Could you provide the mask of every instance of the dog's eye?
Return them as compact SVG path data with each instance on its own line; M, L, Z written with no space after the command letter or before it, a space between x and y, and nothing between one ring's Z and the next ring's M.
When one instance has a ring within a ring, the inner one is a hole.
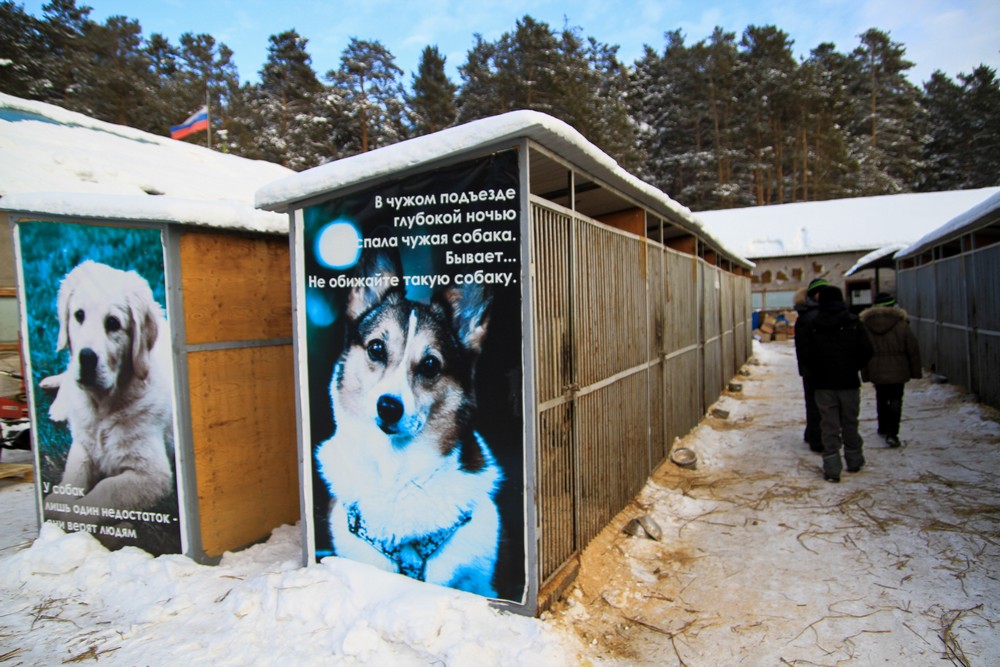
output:
M373 361L381 363L385 363L387 359L387 354L385 344L381 339L374 339L367 344L367 351L369 358Z
M107 333L113 333L119 331L122 327L120 320L116 317L112 316L108 316L104 322L105 329Z
M81 309L74 312L74 317L78 323L83 323L85 319L85 312Z
M440 360L433 356L425 356L419 363L417 367L417 373L421 376L427 379L434 379L440 374L442 365Z

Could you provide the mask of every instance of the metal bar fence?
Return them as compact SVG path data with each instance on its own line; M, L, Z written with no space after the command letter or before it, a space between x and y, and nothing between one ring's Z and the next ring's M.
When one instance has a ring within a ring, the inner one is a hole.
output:
M651 472L668 456L672 440L693 428L724 386L725 374L745 363L749 349L750 281L713 267L698 258L671 250L657 243L609 228L567 209L533 198L531 208L531 262L537 412L536 458L540 581L544 583L582 550L641 490Z
M897 281L898 301L908 312L920 346L923 364L979 396L980 401L1000 409L1000 375L996 371L1000 366L1000 244L995 244L955 256L933 260L919 266L899 269Z

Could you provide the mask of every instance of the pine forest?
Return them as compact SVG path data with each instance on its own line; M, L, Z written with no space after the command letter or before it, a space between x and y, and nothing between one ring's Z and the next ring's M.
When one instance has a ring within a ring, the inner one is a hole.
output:
M938 70L920 88L909 81L905 47L876 27L863 32L850 52L822 42L801 59L793 55L793 37L774 25L748 26L740 36L717 27L711 35L694 42L679 31L667 32L661 45L647 45L636 63L621 62L616 45L605 44L571 27L555 29L526 15L494 42L475 34L456 83L448 78L445 59L434 44L425 46L416 72L404 73L386 44L354 38L343 50L338 68L323 73L313 70L308 41L292 29L270 36L267 58L255 81L241 82L229 48L209 35L185 33L176 45L160 34L144 35L138 20L116 15L102 24L89 19L90 9L71 0L51 0L37 19L13 1L0 3L0 92L57 105L103 120L167 136L180 110L193 111L209 103L213 149L301 170L476 119L519 109L543 111L571 125L627 169L695 211L908 192L954 190L1000 185L1000 86L995 69L982 65L953 79ZM183 140L204 143L204 133Z

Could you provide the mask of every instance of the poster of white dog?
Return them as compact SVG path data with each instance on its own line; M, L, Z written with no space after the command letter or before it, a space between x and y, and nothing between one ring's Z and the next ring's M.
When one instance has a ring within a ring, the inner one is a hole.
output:
M174 397L170 335L166 317L163 249L160 230L51 222L22 222L16 226L29 366L33 387L33 414L42 520L56 524L68 532L87 531L108 547L137 546L153 553L177 553L182 551L174 441L173 405Z

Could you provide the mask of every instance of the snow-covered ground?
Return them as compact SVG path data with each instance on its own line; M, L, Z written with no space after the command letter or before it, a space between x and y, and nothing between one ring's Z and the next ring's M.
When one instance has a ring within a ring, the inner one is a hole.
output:
M202 566L180 556L153 557L131 548L109 553L87 534L66 535L47 527L35 542L34 500L29 483L0 480L0 661L5 665L52 665L69 661L119 665L383 664L402 665L737 665L1000 664L1000 418L995 411L965 399L956 388L923 380L909 384L904 404L903 449L889 450L875 436L873 392L865 388L862 416L868 466L836 485L821 480L818 457L802 443L801 399L791 343L758 344L742 389L719 400L729 419L708 416L682 443L700 456L695 470L663 465L636 500L586 549L580 576L567 601L538 620L494 612L478 597L415 582L339 559L302 569L298 528L280 527L268 543L226 556L219 566ZM650 516L664 529L661 541L625 535L621 527L641 514Z
M908 383L904 400L903 449L888 449L876 434L873 386L863 387L862 427L867 464L859 474L845 474L839 485L822 481L819 458L802 441L803 411L792 342L755 344L755 365L748 365L742 392L722 397L718 405L731 413L726 421L709 416L682 442L700 455L695 471L663 465L634 503L589 548L569 603L555 617L556 625L577 631L592 648L624 665L1000 665L1000 414L963 396L956 387L923 380ZM661 542L624 535L620 529L629 519L648 513L664 530Z

